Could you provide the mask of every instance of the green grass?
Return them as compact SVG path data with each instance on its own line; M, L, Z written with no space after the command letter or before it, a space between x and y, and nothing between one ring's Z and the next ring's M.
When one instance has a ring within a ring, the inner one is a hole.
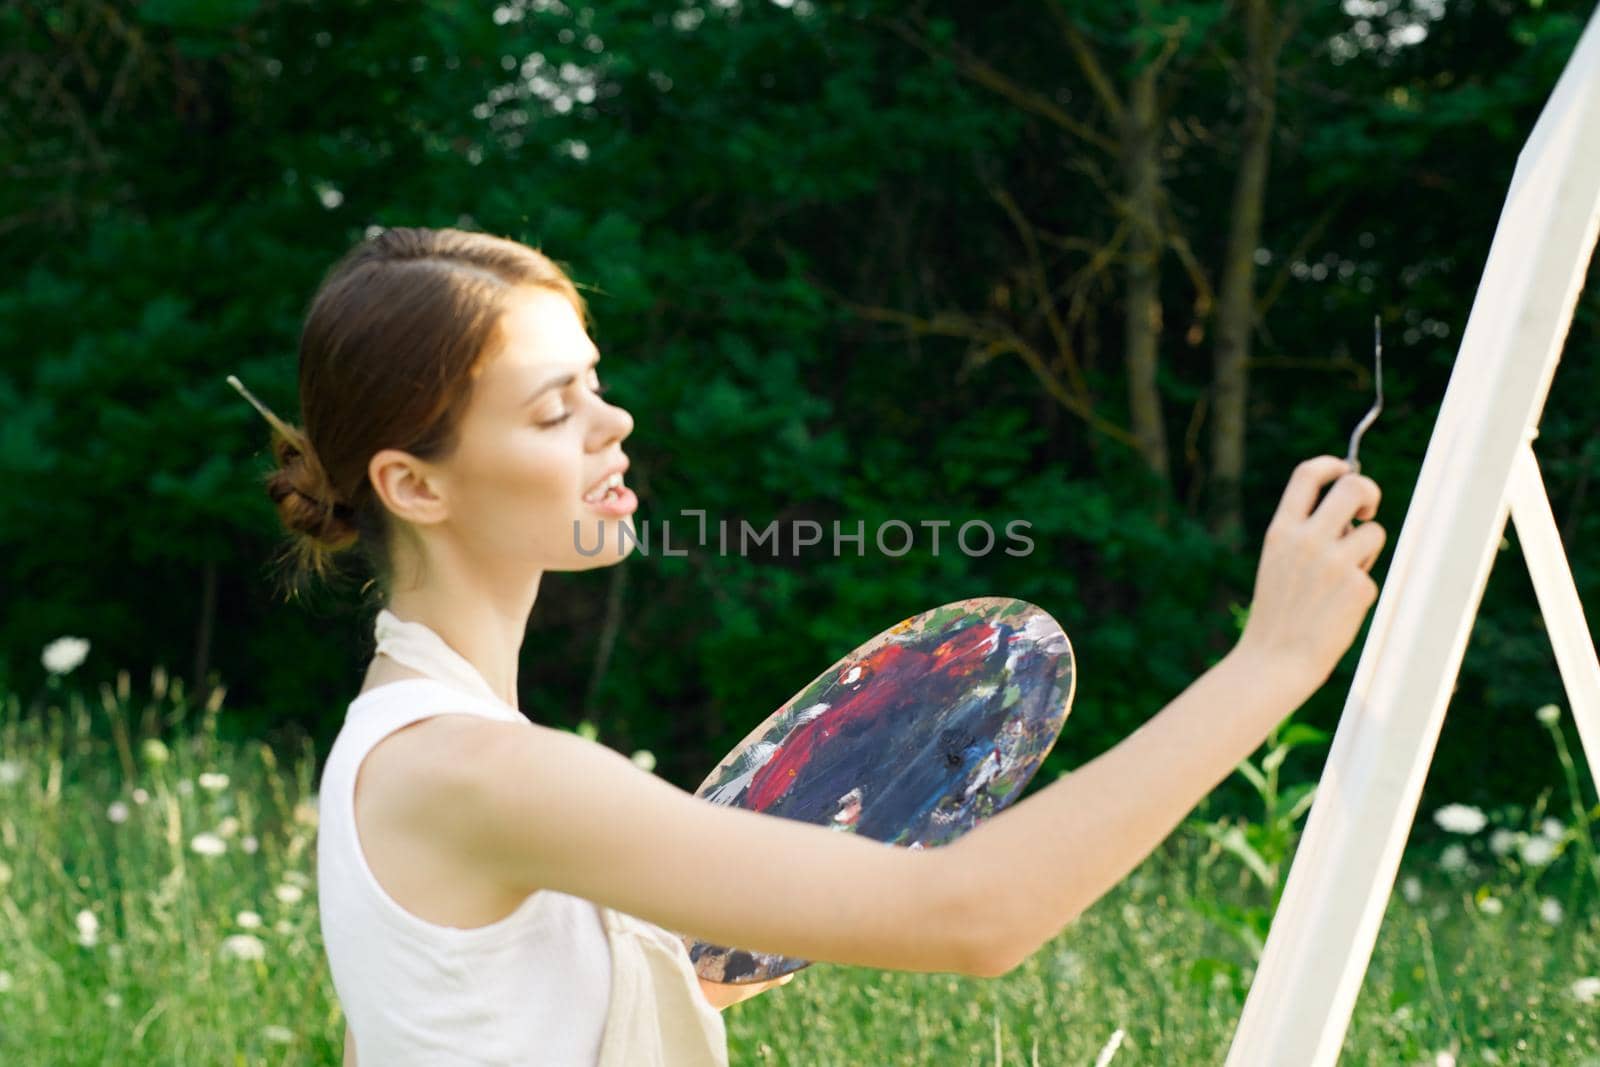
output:
M883 1064L1091 1064L1116 1029L1126 1032L1111 1064L1221 1064L1244 1000L1222 971L1209 981L1194 961L1209 954L1241 954L1183 903L1200 888L1185 869L1182 840L1165 849L1022 966L1001 980L880 972L827 965L803 972L784 990L732 1008L728 1021L734 1063ZM1600 974L1600 934L1593 917L1552 927L1531 910L1510 904L1497 916L1484 916L1463 886L1436 884L1414 906L1396 894L1385 920L1344 1047L1344 1064L1435 1064L1437 1052L1450 1051L1458 1063L1579 1064L1600 1051L1600 1030L1593 1013L1567 992L1574 976Z
M55 680L43 712L25 716L15 695L0 701L0 1064L337 1064L343 1023L322 952L313 882L316 834L311 752L277 753L259 743L218 740L219 700L198 709L157 669L148 694L134 695L125 675L90 699ZM726 1011L733 1064L1094 1064L1115 1030L1124 1032L1112 1066L1220 1064L1240 1011L1254 960L1245 942L1199 909L1260 906L1261 887L1241 864L1186 826L1115 890L1013 973L996 981L815 964L789 985ZM1446 869L1420 845L1407 851L1400 878L1416 877L1415 901L1393 895L1349 1031L1342 1063L1433 1065L1447 1051L1459 1064L1600 1064L1600 1020L1572 989L1575 980L1600 975L1600 927L1578 849L1563 847L1551 863L1531 867L1487 847L1487 832L1456 839L1467 845L1467 866ZM1551 897L1564 907L1555 924L1539 913ZM98 922L91 936L78 921L84 911ZM1543 798L1528 822L1537 828Z

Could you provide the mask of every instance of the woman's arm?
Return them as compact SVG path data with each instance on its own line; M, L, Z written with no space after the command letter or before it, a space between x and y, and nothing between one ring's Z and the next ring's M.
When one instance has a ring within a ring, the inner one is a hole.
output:
M1268 733L1311 694L1302 677L1270 659L1236 649L1135 732L1107 752L968 833L944 849L963 869L990 872L990 917L995 920L988 974L1004 974L1029 956L1131 872L1176 827L1184 815L1257 748Z
M1247 625L1236 648L1140 729L1107 753L979 827L947 848L967 870L988 873L990 913L1002 921L994 936L992 971L1004 974L1117 883L1171 832L1183 816L1261 743L1268 733L1327 680L1357 633L1379 591L1368 573L1387 541L1383 528L1372 521L1353 527L1353 518L1374 518L1382 494L1373 480L1348 473L1347 462L1325 455L1297 465L1267 531ZM1335 485L1318 504L1317 495L1330 480Z
M356 1056L356 1050L352 1031L347 1020L345 1027L343 1067L356 1067L357 1063Z
M744 949L886 969L973 974L984 958L973 936L974 877L952 869L939 850L912 850L798 821L710 803L636 767L627 757L599 743L546 727L454 716L411 793L418 801L407 817L471 868L520 893L546 887L592 900L674 931Z
M1177 823L1317 687L1283 660L1240 646L1200 678L1157 715L1110 751L942 848L914 851L805 823L712 804L657 778L603 745L558 730L460 717L436 762L437 778L417 790L441 840L452 842L466 864L495 873L520 892L545 887L581 896L713 943L874 968L995 976L1007 972L1128 874Z

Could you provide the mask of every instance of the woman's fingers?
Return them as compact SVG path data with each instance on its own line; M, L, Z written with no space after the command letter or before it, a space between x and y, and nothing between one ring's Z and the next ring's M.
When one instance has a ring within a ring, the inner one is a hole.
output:
M1349 464L1343 459L1324 455L1302 461L1294 470L1282 496L1273 522L1280 525L1298 525L1310 516L1316 504L1318 494L1324 486L1350 471Z
M1349 646L1379 591L1368 572L1381 554L1387 533L1370 518L1376 515L1381 495L1372 479L1350 473L1344 460L1324 456L1305 461L1295 469L1264 539L1248 621L1239 643L1295 667L1321 686ZM1316 495L1332 480L1333 486L1313 509ZM1370 517L1362 526L1351 526L1358 515Z
M699 981L708 1001L720 1010L724 1008L754 997L770 989L787 984L795 977L795 971L776 979L754 983L724 983L712 982L702 978Z
M1362 475L1346 475L1338 479L1310 517L1307 523L1316 534L1324 538L1342 537L1356 518L1370 518L1376 515L1381 496L1380 488L1372 479Z
M1381 553L1387 538L1386 529L1374 522L1366 522L1345 534L1339 541L1339 550L1362 570L1369 572Z

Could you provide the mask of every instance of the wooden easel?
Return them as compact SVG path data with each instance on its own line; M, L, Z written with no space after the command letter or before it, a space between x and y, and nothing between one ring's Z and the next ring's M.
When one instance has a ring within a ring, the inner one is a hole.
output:
M1509 516L1513 517L1589 765L1600 769L1600 666L1531 446L1600 227L1600 17L1594 15L1520 154L1437 422L1305 830L1228 1056L1227 1067L1328 1067L1336 1062L1382 919L1468 638Z

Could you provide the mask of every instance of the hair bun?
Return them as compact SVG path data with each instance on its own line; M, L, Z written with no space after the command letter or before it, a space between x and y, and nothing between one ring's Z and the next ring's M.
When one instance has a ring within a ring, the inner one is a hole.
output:
M324 469L302 433L300 443L290 442L277 435L272 448L280 468L267 476L267 493L277 507L280 519L287 530L299 533L330 549L346 547L359 537L353 510L339 498Z

